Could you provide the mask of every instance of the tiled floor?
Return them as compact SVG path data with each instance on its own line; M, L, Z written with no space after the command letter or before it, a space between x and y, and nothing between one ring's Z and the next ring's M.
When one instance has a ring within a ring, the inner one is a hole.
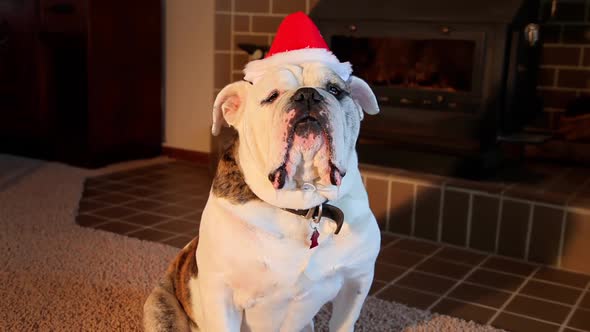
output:
M146 240L166 243L180 248L197 234L201 214L208 196L211 180L207 168L184 162L173 162L87 179L79 209L77 221L80 225L100 229Z
M590 331L590 276L542 267L504 258L411 239L384 234L384 244L378 260L372 294L383 299L404 303L412 306L491 325L511 331ZM568 328L560 330L563 325Z
M382 251L377 262L375 280L371 293L377 297L502 328L511 331L535 332L554 331L590 331L590 276L562 271L433 243L384 234ZM210 178L207 168L184 162L173 162L87 179L77 218L79 225L100 229L146 240L165 243L178 247L184 246L198 231L198 223L209 192Z

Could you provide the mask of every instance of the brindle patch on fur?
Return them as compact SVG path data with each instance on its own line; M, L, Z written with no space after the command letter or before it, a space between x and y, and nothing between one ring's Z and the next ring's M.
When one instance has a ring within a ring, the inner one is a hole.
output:
M154 318L158 323L157 329L160 331L179 331L176 320L177 314L175 308L170 304L164 295L161 295L157 297L156 303L157 309L155 312L156 314Z
M174 294L189 318L194 322L194 318L192 310L189 283L190 279L197 276L198 270L196 259L196 251L198 244L198 237L196 237L186 246L185 246L170 265L167 272L172 282Z
M258 197L254 194L246 183L243 174L238 165L238 149L239 139L238 141L237 133L225 149L219 162L215 178L213 179L212 190L213 194L218 197L228 199L231 203L238 204L244 204L252 200L258 200Z

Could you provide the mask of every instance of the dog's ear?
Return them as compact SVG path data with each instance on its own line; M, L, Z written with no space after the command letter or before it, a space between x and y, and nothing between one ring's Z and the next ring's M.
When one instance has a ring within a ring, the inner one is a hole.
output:
M240 117L245 106L247 93L251 85L249 82L243 81L240 81L229 84L220 91L215 100L213 110L213 117L212 134L216 136L220 133L222 126L234 126Z
M368 114L373 115L379 113L379 106L376 97L371 89L367 83L363 80L355 76L350 76L349 83L351 90L352 98L358 102L364 112ZM361 120L362 118L362 111L361 113Z

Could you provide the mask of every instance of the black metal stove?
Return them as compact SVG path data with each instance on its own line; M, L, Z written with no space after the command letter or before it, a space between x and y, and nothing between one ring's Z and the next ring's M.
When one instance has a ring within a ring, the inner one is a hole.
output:
M378 98L382 111L377 117L365 117L358 148L361 162L423 170L441 174L465 176L479 176L496 167L502 157L498 147L498 137L516 133L541 109L536 93L536 83L540 50L537 20L539 2L534 0L445 0L370 0L361 2L356 0L321 0L310 14L334 53L343 61L351 61L355 74L370 83Z

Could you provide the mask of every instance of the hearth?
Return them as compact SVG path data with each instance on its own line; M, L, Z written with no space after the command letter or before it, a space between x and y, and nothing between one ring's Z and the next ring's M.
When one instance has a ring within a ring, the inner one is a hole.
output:
M351 61L355 74L364 79L373 87L383 111L377 117L365 117L358 148L361 162L390 166L394 166L467 177L484 175L497 168L503 158L499 144L501 138L518 133L541 108L536 93L537 74L540 50L538 16L538 0L505 0L489 1L457 0L371 0L363 2L351 0L321 0L310 14L335 54L343 61Z

